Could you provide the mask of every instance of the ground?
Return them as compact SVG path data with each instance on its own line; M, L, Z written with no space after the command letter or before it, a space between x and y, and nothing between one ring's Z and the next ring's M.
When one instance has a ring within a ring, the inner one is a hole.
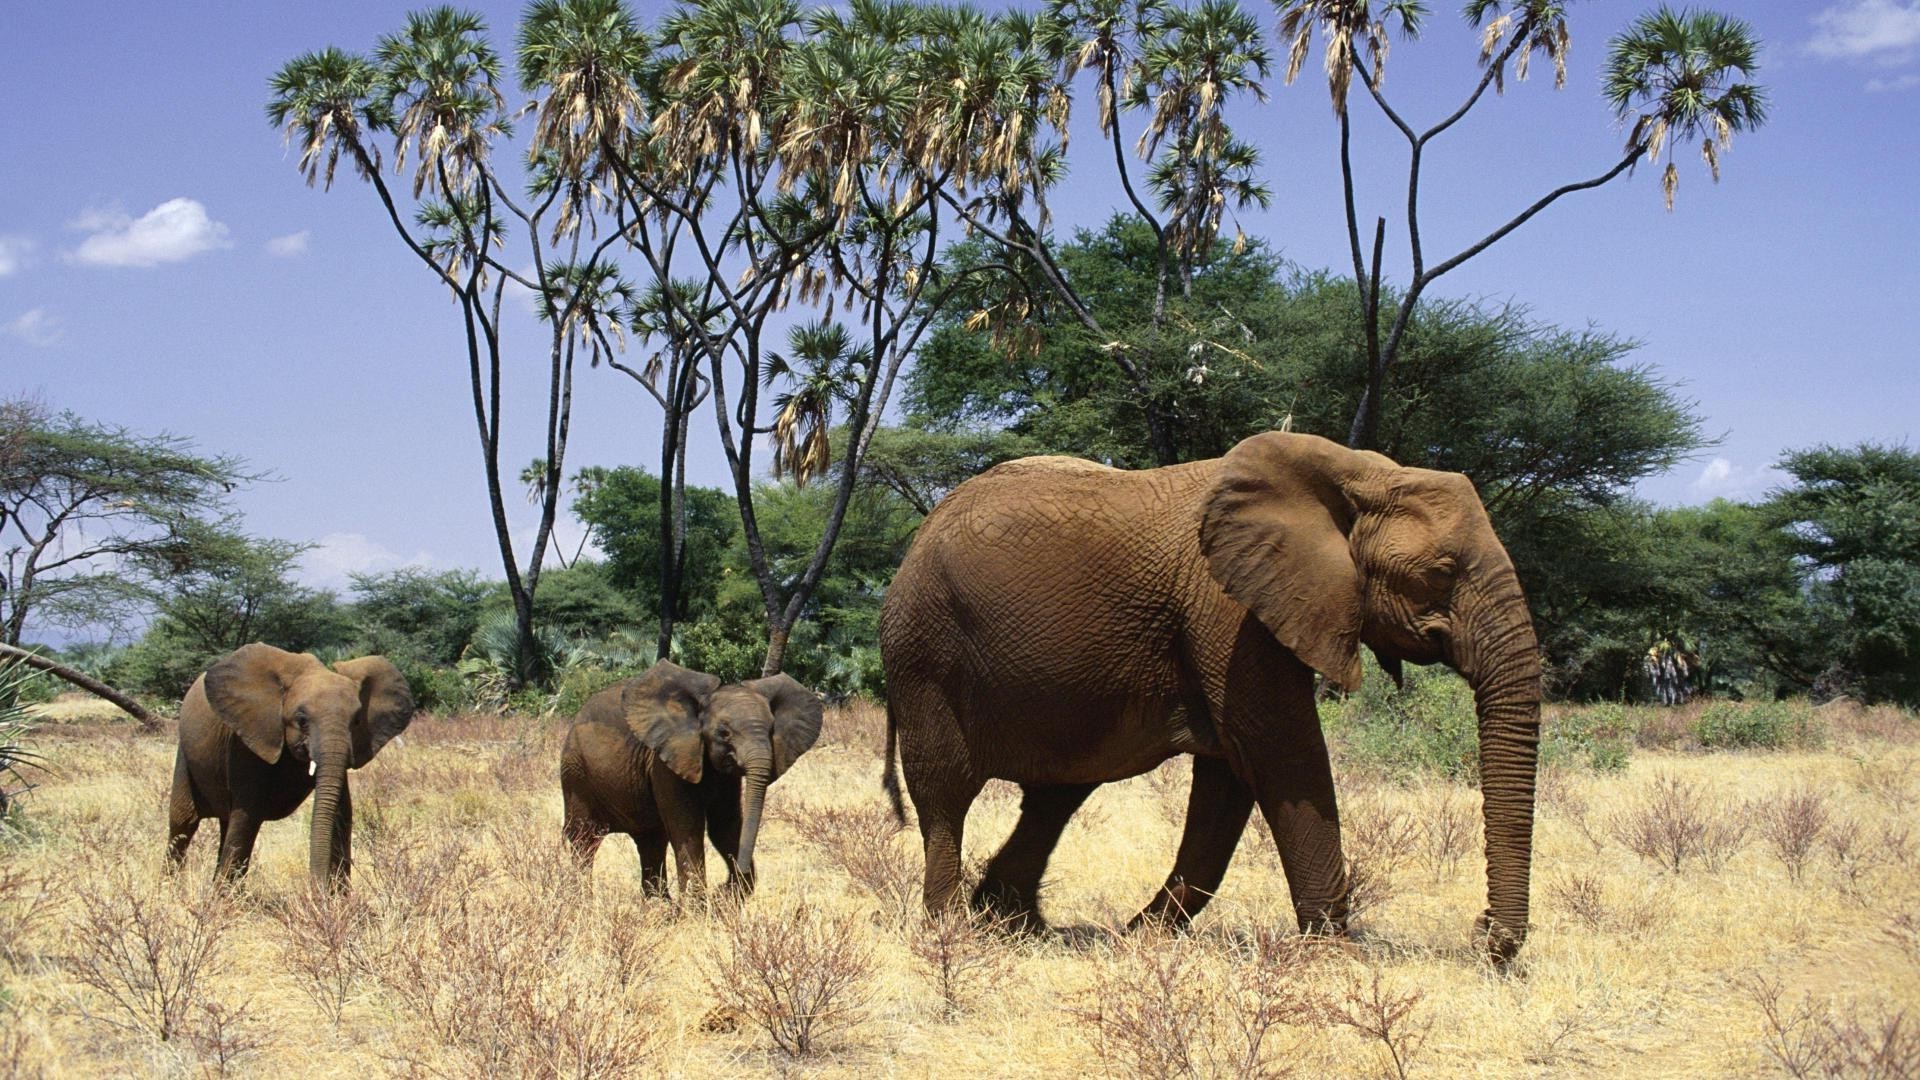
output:
M1638 749L1622 771L1552 770L1542 776L1531 936L1514 971L1498 973L1477 958L1469 930L1485 899L1476 792L1462 784L1389 782L1346 764L1340 786L1348 842L1368 881L1351 942L1305 946L1293 935L1283 878L1264 832L1251 829L1218 898L1186 936L1115 934L1167 872L1186 793L1185 762L1100 791L1070 826L1051 872L1045 910L1067 932L1035 938L928 925L918 912L916 834L890 832L879 783L880 710L859 705L830 711L822 742L771 790L757 892L742 910L678 910L640 897L633 847L615 837L583 880L561 848L557 722L533 717L425 716L351 782L356 810L353 889L340 901L308 893L305 812L265 827L246 886L232 895L208 890L218 825L204 826L180 875L163 874L164 804L173 754L170 738L103 722L47 725L34 742L54 767L10 822L0 863L0 1072L24 1075L669 1075L696 1078L793 1071L822 1076L1284 1075L1319 1076L1785 1076L1783 1062L1856 1059L1851 1075L1912 1075L1920 1016L1920 754L1908 721L1835 725L1821 749L1706 753ZM983 859L1013 825L1018 793L995 784L969 819L968 856ZM1638 834L1688 835L1706 843L1672 871L1629 849ZM1811 840L1798 878L1789 871L1796 823ZM1875 1074L1863 1063L1875 1049L1912 1055ZM936 971L944 953L954 974L945 997Z

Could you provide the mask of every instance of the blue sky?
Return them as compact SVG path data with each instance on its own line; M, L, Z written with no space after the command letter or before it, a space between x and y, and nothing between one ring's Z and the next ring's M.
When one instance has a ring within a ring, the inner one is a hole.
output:
M404 4L190 4L12 5L0 26L0 397L25 393L101 421L189 436L205 451L237 454L282 478L236 496L252 532L319 544L306 563L310 581L340 588L348 570L471 565L498 576L455 310L391 234L370 191L343 171L331 194L306 187L262 111L268 75L296 53L331 43L362 51L403 22ZM1764 494L1781 451L1821 442L1914 441L1920 297L1920 0L1770 0L1719 5L1752 23L1766 44L1760 78L1772 95L1771 122L1733 147L1717 187L1689 150L1674 213L1663 210L1655 170L1567 199L1435 287L1438 294L1524 303L1543 321L1602 328L1643 342L1637 357L1694 397L1720 445L1641 490L1663 504ZM1555 93L1543 66L1430 147L1423 202L1428 256L1464 246L1554 185L1604 172L1624 142L1597 90L1606 39L1648 5L1595 0L1571 5L1574 46L1568 89ZM1275 206L1244 225L1304 266L1349 266L1339 195L1335 134L1317 53L1300 81L1234 118L1263 151ZM602 369L581 372L570 466L652 463L660 421L651 400ZM1449 112L1474 79L1475 35L1441 3L1421 42L1395 44L1387 90L1416 123ZM1356 100L1363 214L1399 219L1403 143ZM526 375L509 410L506 462L516 468L539 452L544 352L533 327L514 338ZM1075 125L1080 170L1054 202L1062 224L1096 224L1120 196L1091 153L1092 132ZM709 422L697 431L692 476L717 484L721 458ZM518 4L480 3L502 50L510 49ZM535 514L515 500L521 531L530 534ZM570 551L578 526L561 525Z

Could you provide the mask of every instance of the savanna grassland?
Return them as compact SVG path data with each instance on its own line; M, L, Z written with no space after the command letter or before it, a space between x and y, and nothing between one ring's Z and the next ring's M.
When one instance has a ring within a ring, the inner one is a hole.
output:
M641 896L632 845L610 838L589 879L574 872L561 845L556 720L516 716L426 715L355 779L353 889L340 899L308 892L305 814L264 828L246 884L231 896L209 888L218 823L205 823L180 876L162 874L163 808L173 753L171 738L104 724L45 724L33 741L53 767L10 820L0 859L0 1073L29 1076L728 1076L789 1071L820 1076L1292 1075L1309 1076L1906 1076L1920 1065L1920 749L1912 716L1845 705L1767 713L1763 707L1547 711L1556 746L1540 785L1532 936L1510 976L1481 964L1470 942L1470 920L1485 902L1477 791L1443 767L1380 756L1362 719L1335 710L1343 817L1356 883L1355 938L1339 945L1296 938L1278 861L1262 826L1250 828L1220 896L1186 935L1114 935L1166 874L1185 807L1186 759L1097 793L1065 833L1044 905L1063 934L1018 938L919 915L917 834L892 828L879 785L882 712L865 704L830 711L821 744L773 788L760 848L761 887L743 909L676 913ZM973 808L966 850L983 859L1014 824L1018 792L996 783Z

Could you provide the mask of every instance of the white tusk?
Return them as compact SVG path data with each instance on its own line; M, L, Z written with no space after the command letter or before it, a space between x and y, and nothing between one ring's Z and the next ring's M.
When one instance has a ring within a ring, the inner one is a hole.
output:
M396 734L392 739L392 741L396 747L404 747L404 735Z
M313 776L317 773L317 762L310 760L309 762L308 775Z

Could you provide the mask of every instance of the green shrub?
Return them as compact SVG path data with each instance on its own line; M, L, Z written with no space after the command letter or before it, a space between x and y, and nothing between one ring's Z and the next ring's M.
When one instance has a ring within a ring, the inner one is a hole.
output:
M1694 725L1694 735L1704 749L1764 749L1813 748L1824 744L1825 729L1805 700L1793 700L1744 703L1723 700L1710 703L1700 713Z
M1581 765L1600 772L1624 770L1630 759L1640 711L1618 703L1602 703L1564 711L1543 721L1540 757L1542 765Z
M766 646L763 631L756 631L748 620L731 618L724 614L679 625L674 636L674 660L681 665L716 676L726 683L760 677Z
M636 664L609 666L593 663L573 665L558 676L554 693L546 707L554 716L570 718L579 712L589 698L604 689L624 680L636 677L645 672L651 664Z
M1360 691L1322 706L1326 725L1353 762L1404 778L1421 773L1474 782L1478 779L1479 756L1476 715L1471 688L1449 670L1406 667L1404 689L1396 690L1393 682L1369 660Z

